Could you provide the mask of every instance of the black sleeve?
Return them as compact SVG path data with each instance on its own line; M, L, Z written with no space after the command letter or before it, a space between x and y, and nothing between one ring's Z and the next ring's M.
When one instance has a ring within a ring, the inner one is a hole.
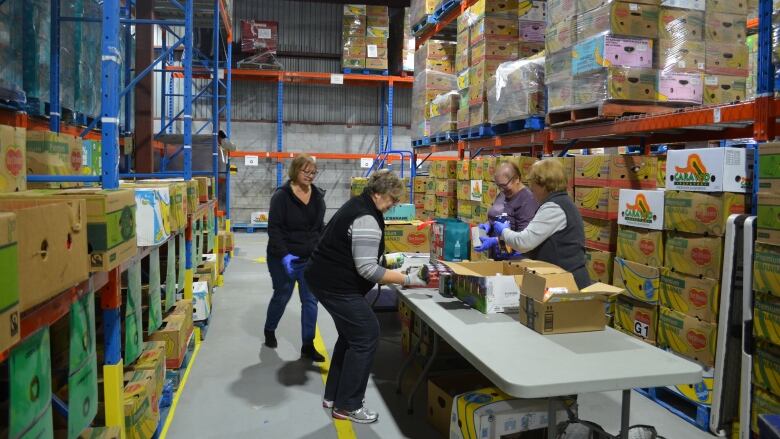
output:
M279 190L274 193L271 199L269 211L268 230L269 240L272 244L281 254L286 255L290 253L287 245L289 232L286 228L286 224L287 208L285 200L286 195L283 190Z
M327 208L324 197L321 200L320 207L321 211L319 214L320 221L319 222L318 229L318 233L321 235L324 230L325 225L324 220L325 215Z

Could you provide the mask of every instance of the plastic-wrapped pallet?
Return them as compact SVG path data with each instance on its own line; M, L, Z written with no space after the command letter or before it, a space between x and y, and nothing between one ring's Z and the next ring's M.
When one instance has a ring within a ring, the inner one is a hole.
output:
M414 55L416 44L411 28L412 24L411 17L411 8L404 8L404 15L402 59L402 70L408 72L414 72Z
M21 102L26 101L23 85L22 54L23 32L13 30L22 22L23 6L21 1L6 1L0 5L0 57L3 61L0 65L0 99Z
M545 60L544 56L535 56L535 57L503 63L498 67L495 77L488 82L488 95L489 123L494 124L499 124L534 116L545 114L545 95L544 72Z
M416 25L422 22L429 16L433 15L437 2L436 0L412 0L410 9L411 11L411 19L412 25Z
M460 96L457 91L450 91L436 96L429 105L430 123L430 130L432 134L441 134L456 131L457 127L457 113L459 106Z
M23 87L26 94L28 103L35 103L35 112L43 112L43 104L49 102L50 54L50 34L51 2L47 0L32 0L24 2L21 33L23 40Z
M575 78L573 82L573 106L585 107L612 100L647 102L655 102L657 95L657 82L658 74L655 69L647 68L617 67L607 67Z
M433 40L428 40L415 53L415 75L412 93L412 127L414 139L421 139L432 134L430 127L430 103L439 95L458 90L457 77L454 73L455 54L456 44L452 42Z

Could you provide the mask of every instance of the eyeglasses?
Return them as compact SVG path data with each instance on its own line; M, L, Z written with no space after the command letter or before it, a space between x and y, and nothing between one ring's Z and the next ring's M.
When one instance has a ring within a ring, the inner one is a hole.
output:
M317 170L309 171L301 170L300 172L305 175L308 176L314 177L315 176L319 173L318 172Z

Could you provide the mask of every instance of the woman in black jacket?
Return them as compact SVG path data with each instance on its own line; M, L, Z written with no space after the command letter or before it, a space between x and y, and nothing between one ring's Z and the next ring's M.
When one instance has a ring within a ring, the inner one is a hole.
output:
M266 347L277 348L275 331L297 282L302 306L301 316L302 338L301 356L317 362L324 362L324 357L313 346L318 308L317 300L310 291L303 277L303 268L318 242L324 227L324 218L326 207L324 199L325 192L312 184L317 172L316 163L312 157L302 153L293 159L288 172L289 180L286 184L276 190L272 197L269 211L267 261L274 291L268 307L264 331Z

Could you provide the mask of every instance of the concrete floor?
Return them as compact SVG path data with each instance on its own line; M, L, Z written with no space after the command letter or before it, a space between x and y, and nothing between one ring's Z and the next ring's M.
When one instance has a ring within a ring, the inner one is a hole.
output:
M300 303L296 295L291 301L277 331L279 346L276 350L263 347L263 329L266 307L272 293L270 277L264 264L255 260L265 256L267 234L236 234L236 254L225 276L225 285L215 294L212 322L178 405L168 436L173 439L212 438L295 438L315 439L339 437L328 411L322 408L323 377L317 365L300 361ZM425 422L425 390L419 392L415 405L418 409L413 415L407 415L404 400L394 392L395 375L401 362L400 327L395 313L379 313L382 337L366 396L368 406L380 413L379 422L371 425L352 425L355 437L362 439L389 438L438 438L438 433ZM660 434L668 439L713 438L636 393L632 398L631 423L655 425ZM580 395L580 417L595 422L615 434L619 426L620 396L618 392ZM320 305L318 325L324 343L330 353L337 338L333 320Z

